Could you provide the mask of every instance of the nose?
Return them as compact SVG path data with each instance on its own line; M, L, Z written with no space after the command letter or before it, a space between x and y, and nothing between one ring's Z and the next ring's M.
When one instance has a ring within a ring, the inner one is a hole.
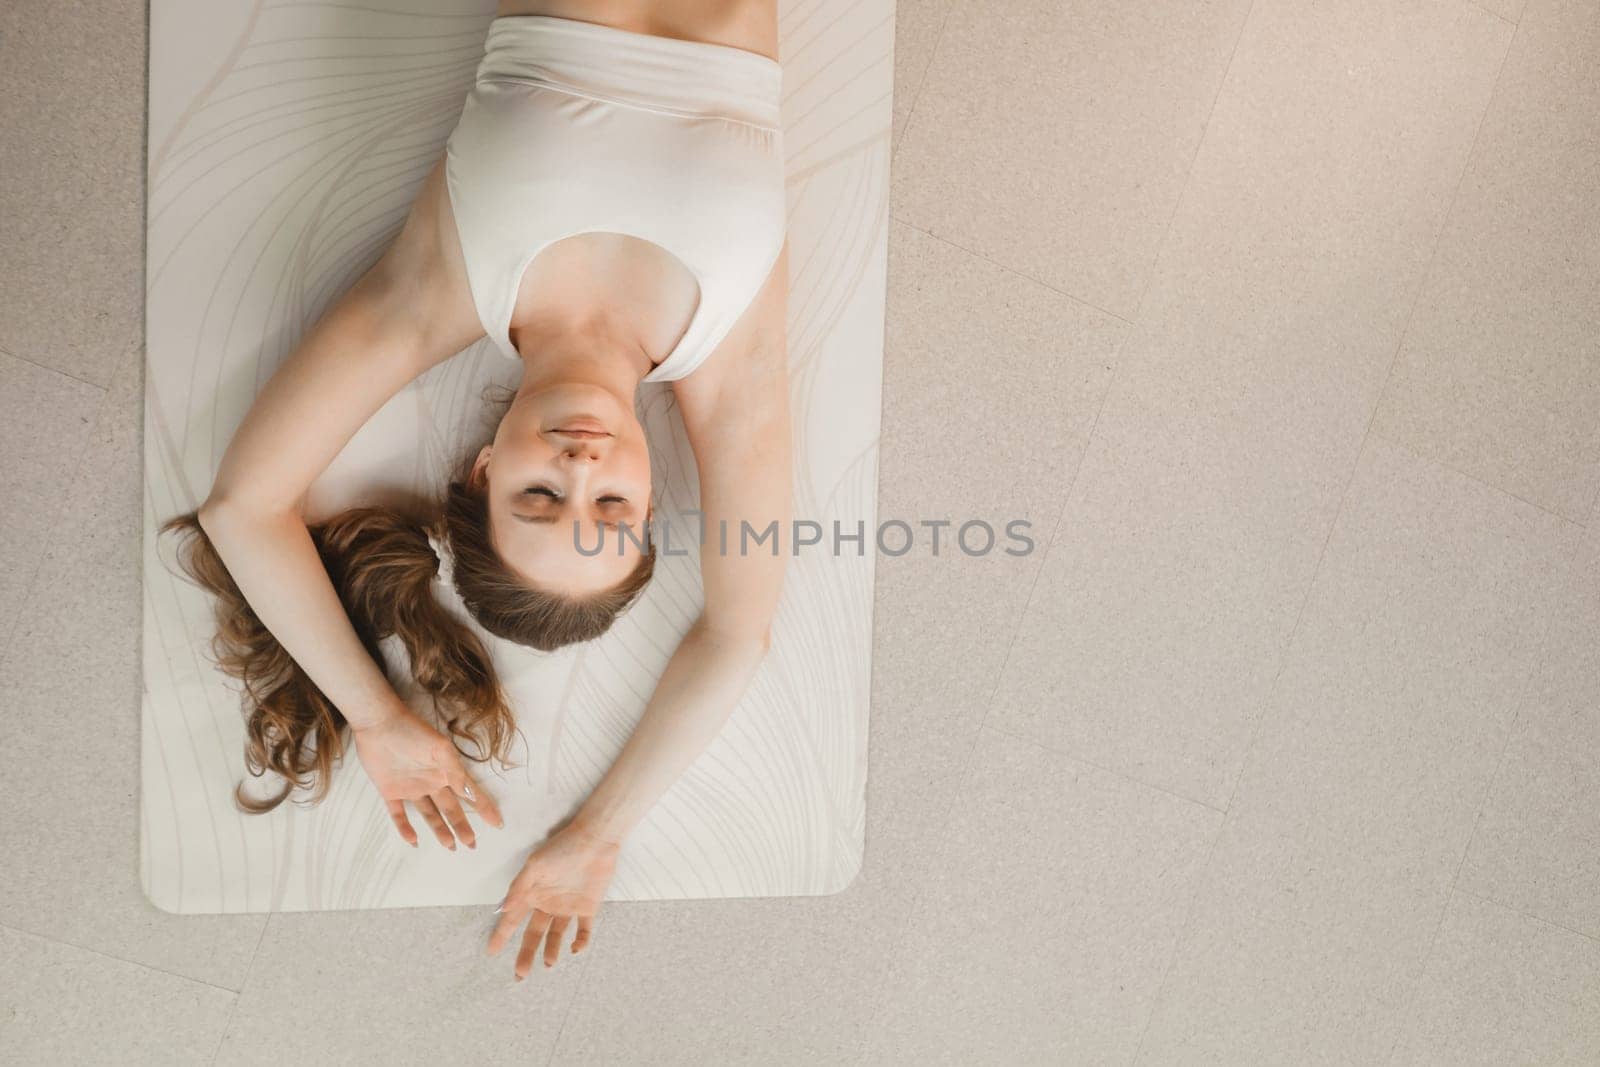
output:
M594 461L600 457L600 453L592 444L576 441L568 441L563 444L561 455L566 459L578 461Z
M568 433L560 431L554 431L546 435L547 442L556 448L560 460L571 463L594 462L601 459L606 455L612 439L609 435Z

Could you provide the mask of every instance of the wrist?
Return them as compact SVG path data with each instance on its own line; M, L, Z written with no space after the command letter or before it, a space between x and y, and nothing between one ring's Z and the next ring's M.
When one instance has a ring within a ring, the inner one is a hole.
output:
M597 813L580 809L579 813L568 823L567 830L596 847L602 849L619 850L623 841L632 828L622 820L614 817L607 818Z
M354 733L370 732L392 725L410 711L403 703L397 700L380 702L363 707L359 716L344 715Z

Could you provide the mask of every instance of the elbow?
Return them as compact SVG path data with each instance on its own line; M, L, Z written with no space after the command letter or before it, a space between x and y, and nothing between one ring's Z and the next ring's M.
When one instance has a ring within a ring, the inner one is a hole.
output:
M214 551L221 555L229 551L228 546L232 540L232 532L240 528L236 507L214 495L200 505L194 512L195 524Z
M750 659L758 663L766 658L771 646L770 628L765 627L751 629L740 636L739 640L741 645L748 650L746 654Z
M758 656L764 657L771 647L771 618L763 615L759 617L743 620L739 626L739 639L753 649Z
M228 530L259 526L277 517L273 510L245 503L227 492L214 488L205 501L196 509L195 516L198 524L208 537L226 536Z
M220 525L227 506L224 500L213 493L195 510L195 519L200 528L210 537Z
M219 531L232 524L239 518L241 509L237 500L229 495L214 488L211 493L194 512L200 528L212 537Z

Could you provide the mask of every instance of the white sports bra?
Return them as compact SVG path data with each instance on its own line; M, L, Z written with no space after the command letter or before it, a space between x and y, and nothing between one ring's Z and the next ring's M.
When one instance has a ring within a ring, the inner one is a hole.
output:
M699 303L681 339L645 380L672 381L688 375L714 350L752 301L778 258L786 232L786 204L780 112L781 66L771 58L730 46L659 37L550 15L494 18L472 89L446 149L446 182L474 303L486 334L509 358L522 359L508 333L525 268L550 243L585 232L615 232L652 242L678 258L699 282Z

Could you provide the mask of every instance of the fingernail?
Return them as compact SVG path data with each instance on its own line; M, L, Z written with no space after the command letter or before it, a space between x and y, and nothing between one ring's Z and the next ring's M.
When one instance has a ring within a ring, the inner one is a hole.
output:
M504 897L502 901L497 904L494 910L495 914L503 913L506 901Z
M466 785L463 790L464 796L470 800L476 800L475 795L471 785Z

